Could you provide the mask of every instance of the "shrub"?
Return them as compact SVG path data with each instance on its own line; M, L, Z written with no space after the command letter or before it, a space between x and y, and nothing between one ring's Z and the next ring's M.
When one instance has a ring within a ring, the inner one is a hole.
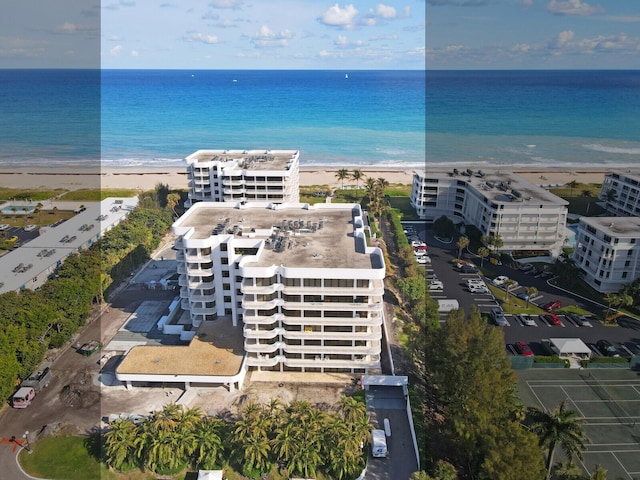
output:
M534 361L534 363L564 363L567 361L563 359L556 355L551 355L553 356L535 356Z

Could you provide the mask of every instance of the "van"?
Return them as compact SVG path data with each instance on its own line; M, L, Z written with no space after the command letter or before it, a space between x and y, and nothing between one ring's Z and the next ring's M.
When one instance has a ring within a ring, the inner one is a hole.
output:
M458 300L454 299L438 299L438 313L446 313L460 308Z
M36 393L34 387L22 387L12 396L12 406L15 408L27 408L30 404Z
M388 453L386 439L385 430L376 429L371 431L371 442L372 456L375 458L382 458L386 457Z

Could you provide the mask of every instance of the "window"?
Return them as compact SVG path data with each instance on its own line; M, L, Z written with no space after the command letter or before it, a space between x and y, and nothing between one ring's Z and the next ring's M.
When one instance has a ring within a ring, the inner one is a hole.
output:
M310 279L306 278L305 280L304 278L304 286L307 287L321 287L321 279Z
M231 287L229 283L223 283L223 290L227 291L231 290Z
M224 302L226 303L231 302L231 297L229 296L224 296Z

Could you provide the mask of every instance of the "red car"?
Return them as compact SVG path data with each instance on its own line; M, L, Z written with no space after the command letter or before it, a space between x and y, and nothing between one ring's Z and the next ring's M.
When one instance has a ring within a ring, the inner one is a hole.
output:
M560 319L557 315L549 313L544 315L545 320L546 320L549 324L557 326L562 324L561 323Z
M533 356L533 353L527 343L520 341L519 341L514 344L516 350L518 354L525 356Z
M562 307L562 302L558 300L554 300L543 305L542 308L547 311L555 310Z

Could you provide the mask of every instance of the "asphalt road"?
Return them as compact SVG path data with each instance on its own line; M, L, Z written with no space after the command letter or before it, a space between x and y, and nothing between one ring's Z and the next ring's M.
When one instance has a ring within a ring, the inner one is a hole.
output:
M592 313L591 326L579 326L561 315L561 326L553 326L539 318L535 318L536 326L525 326L510 315L506 316L508 325L503 327L505 338L505 346L508 352L513 353L513 342L523 341L529 344L534 354L544 354L540 339L555 338L579 338L591 348L595 356L602 355L594 346L599 339L606 339L613 343L623 354L640 353L640 331L624 326L605 326L597 320L602 314L602 306L559 289L548 283L549 278L536 277L504 265L488 265L485 260L484 267L492 272L484 279L488 281L496 276L504 275L518 282L519 287L513 290L515 294L524 292L524 287L533 286L540 292L531 302L539 306L553 300L560 300L563 306L575 305ZM492 294L472 294L465 287L467 278L479 278L478 274L463 274L457 271L450 262L452 258L457 258L458 252L455 241L447 245L434 238L431 230L427 230L424 234L433 264L429 268L445 286L443 292L432 292L431 296L436 299L457 299L461 308L468 312L474 304L483 312L487 312L497 304ZM464 251L462 258L480 266L480 259Z

